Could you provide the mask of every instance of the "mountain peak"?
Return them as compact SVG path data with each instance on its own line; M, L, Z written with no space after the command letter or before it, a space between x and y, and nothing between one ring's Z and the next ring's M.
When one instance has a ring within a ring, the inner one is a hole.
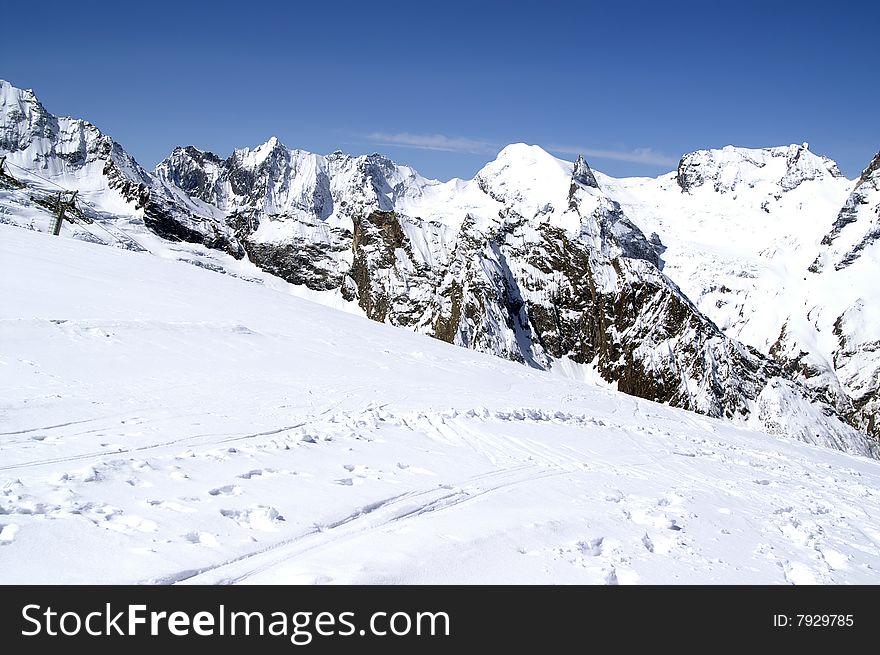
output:
M494 160L485 165L478 173L475 179L481 189L495 200L509 205L522 215L531 217L541 210L567 197L571 182L572 167L570 163L557 159L539 146L520 143L505 146Z
M526 161L538 161L544 159L555 159L552 155L538 145L528 144L521 142L508 144L500 151L496 157L496 161L501 160L515 159Z
M21 99L39 104L33 89L23 89L16 87L6 80L0 79L0 104L8 104L10 100L14 99L16 100Z
M508 145L501 150L494 160L485 165L479 174L508 169L540 171L554 175L558 175L561 171L568 178L571 173L571 164L555 157L539 146L522 143L516 143Z
M4 80L0 80L0 149L12 152L25 149L35 137L45 136L50 137L53 133L52 116L47 112L32 90L18 88Z
M271 157L292 152L276 137L272 136L265 142L252 148L235 149L231 157L237 160L245 167L257 167L261 165Z
M211 151L203 150L191 144L186 146L176 146L170 155L164 160L157 165L157 169L171 161L177 161L189 159L202 164L206 162L211 162L217 164L221 162L221 158Z
M253 149L252 153L263 153L267 154L277 151L289 151L290 149L285 146L277 137L273 135L267 141Z
M842 177L836 163L827 157L817 155L809 150L809 143L763 148L749 148L727 145L720 149L700 150L686 154L680 161L677 173L677 180L683 191L690 192L699 187L706 185L721 193L731 192L743 185L749 188L759 185L781 187L782 191L790 191L804 182L829 177Z
M572 175L572 179L576 182L587 187L598 188L598 184L594 175L591 169L583 156L579 155L575 163Z

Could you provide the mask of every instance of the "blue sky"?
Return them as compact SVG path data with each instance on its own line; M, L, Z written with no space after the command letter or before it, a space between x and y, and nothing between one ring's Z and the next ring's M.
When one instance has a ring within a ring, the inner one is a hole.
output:
M754 147L809 141L813 151L833 157L847 176L856 177L880 147L877 113L880 97L874 53L880 12L872 2L601 2L258 2L83 2L41 2L39 15L23 1L4 5L0 77L34 90L50 112L86 118L116 139L149 169L176 146L192 144L226 157L234 148L256 145L275 135L287 145L318 152L384 153L432 178L470 177L507 142L535 143L567 159L582 151L594 168L613 175L656 175L673 169L685 151L731 144Z

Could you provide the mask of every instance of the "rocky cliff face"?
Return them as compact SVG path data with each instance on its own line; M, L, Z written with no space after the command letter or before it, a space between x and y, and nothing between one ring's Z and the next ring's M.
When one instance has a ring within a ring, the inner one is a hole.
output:
M860 453L873 452L873 443L841 421L820 395L798 383L779 364L727 336L663 273L665 244L656 231L647 238L635 218L581 157L573 164L556 159L537 146L509 145L471 180L432 181L379 155L353 157L339 152L324 156L286 148L274 138L257 148L238 150L225 159L193 147L178 148L149 175L115 143L84 122L50 117L34 98L0 115L3 148L24 166L36 171L43 157L57 180L114 196L161 237L189 241L248 258L265 270L314 292L313 297L349 301L368 317L532 366L603 381L623 392ZM765 157L786 162L779 184L836 175L833 165L796 148ZM677 178L684 191L710 183L720 192L728 188L725 176L708 172L706 155L683 159ZM89 135L70 147L61 126Z

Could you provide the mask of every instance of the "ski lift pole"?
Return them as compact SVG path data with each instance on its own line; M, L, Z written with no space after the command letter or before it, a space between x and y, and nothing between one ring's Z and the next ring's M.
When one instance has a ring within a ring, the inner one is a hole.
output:
M64 217L64 205L62 202L62 192L58 192L57 196L56 209L57 214L55 222L53 228L53 235L58 236L60 233L61 227Z
M58 192L57 211L57 215L55 224L53 228L53 235L58 236L60 233L62 223L65 218L65 211L69 206L72 207L74 201L78 192L79 191L73 191L69 201L65 202L62 199L62 194L66 192Z

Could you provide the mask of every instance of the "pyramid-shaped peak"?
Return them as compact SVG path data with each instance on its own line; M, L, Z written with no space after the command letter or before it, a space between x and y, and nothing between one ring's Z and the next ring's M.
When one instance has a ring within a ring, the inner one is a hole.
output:
M573 181L587 187L598 188L598 184L592 170L582 155L579 155L574 165L572 176Z
M571 164L555 157L539 146L522 143L513 143L502 149L494 160L485 165L477 175L484 178L502 174L526 175L531 178L536 175L543 177L548 176L553 177L564 175L567 179L570 174Z
M520 142L510 144L505 147L497 154L496 161L501 161L514 159L533 162L536 161L556 159L555 157L541 147L537 145L528 144Z

